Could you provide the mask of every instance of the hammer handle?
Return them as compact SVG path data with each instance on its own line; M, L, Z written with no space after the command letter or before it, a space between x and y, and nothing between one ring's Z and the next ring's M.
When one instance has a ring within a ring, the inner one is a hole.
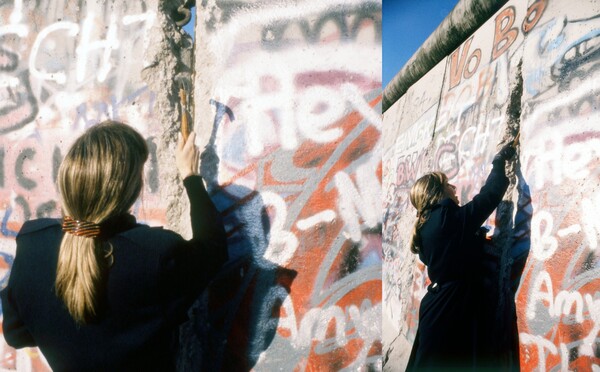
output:
M181 131L183 138L185 144L185 140L186 142L190 132L188 123L187 104L186 92L182 87L179 91L180 100L181 108Z

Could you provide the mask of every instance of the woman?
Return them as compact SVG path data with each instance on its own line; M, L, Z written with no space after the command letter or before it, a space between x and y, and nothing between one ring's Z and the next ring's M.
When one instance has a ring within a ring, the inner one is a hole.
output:
M7 287L1 292L4 336L8 344L14 347L38 346L53 370L173 370L175 366L174 353L178 335L177 328L186 318L187 310L227 259L226 239L223 224L198 175L198 151L194 145L195 133L191 134L185 144L180 135L176 155L177 167L190 200L193 237L189 242L170 230L138 224L129 212L142 190L144 164L148 156L147 144L140 134L127 125L109 121L92 127L76 140L60 166L57 180L64 214L62 221L55 219L40 219L25 222L16 239L17 251Z
M407 370L477 370L493 366L492 358L495 352L485 337L486 322L491 319L489 306L481 300L483 279L480 272L485 234L480 227L500 203L509 183L505 173L505 161L514 155L515 149L509 143L494 157L492 170L480 192L467 204L459 206L455 185L449 184L446 175L440 172L429 173L417 180L411 189L410 196L411 203L417 210L417 220L414 226L411 249L427 267L431 283L419 309L419 325Z

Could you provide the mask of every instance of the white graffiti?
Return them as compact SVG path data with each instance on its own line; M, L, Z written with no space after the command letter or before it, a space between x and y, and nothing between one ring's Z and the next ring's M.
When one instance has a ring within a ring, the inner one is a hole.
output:
M311 308L304 316L299 326L298 337L291 343L297 348L306 348L312 345L313 340L321 342L321 353L326 353L331 351L338 347L343 347L347 344L348 340L346 336L346 313L338 306L332 306L325 308ZM329 325L333 320L335 323L335 337L331 339L326 338Z
M308 218L300 220L296 223L298 229L303 230L307 230L321 223L330 223L335 219L336 215L335 211L329 209L320 212Z
M74 37L79 33L79 25L72 22L63 21L52 24L40 31L33 44L29 58L29 68L32 76L42 80L48 80L55 81L59 84L64 85L67 80L65 72L49 72L41 70L36 67L37 57L40 52L41 45L47 37L51 34L62 30L67 32L67 36Z
M378 155L380 151L376 151L368 155L370 160L356 169L356 187L348 174L342 171L338 172L334 177L335 184L339 194L338 203L338 209L340 214L345 222L345 227L350 239L356 242L361 240L362 236L360 220L362 218L365 225L372 228L376 226L380 220L381 201L380 197L381 193L381 185L374 173L380 160Z
M336 8L358 6L364 4L365 0L331 0L327 1L315 0L309 0L296 3L286 2L278 4L274 6L268 3L260 6L254 6L252 12L246 11L237 13L234 19L227 23L224 27L220 28L210 40L209 45L212 53L221 56L229 56L234 48L236 41L240 38L244 38L244 33L256 26L262 26L268 24L274 24L280 22L285 22L314 17ZM372 61L371 65L378 66L380 71L381 61ZM372 57L382 56L381 54L367 54Z
M558 239L553 235L554 225L554 217L549 211L541 210L533 214L531 223L532 253L534 258L541 261L545 261L552 257L558 249L559 245ZM556 231L556 235L560 238L564 238L570 235L577 234L583 231L590 250L596 250L598 246L598 242L600 235L600 195L590 198L583 198L581 202L581 224L574 224Z
M74 22L64 21L57 22L47 26L38 33L32 45L28 64L32 77L42 80L53 81L61 85L66 85L69 79L67 75L71 71L48 71L41 67L38 67L40 55L52 52L56 49L57 39L67 37L76 43L75 51L76 59L75 77L78 84L89 78L90 71L96 74L96 80L103 83L111 70L115 68L113 64L115 50L119 49L121 44L118 37L120 27L115 16L111 16L107 26L105 39L96 39L98 31L97 25L99 21L91 11L80 25ZM123 17L121 25L130 28L139 28L139 23L143 24L142 30L144 31L143 46L147 48L149 41L149 31L155 20L156 14L150 11L145 13ZM4 33L15 33L23 38L28 32L26 25L16 25L0 31L0 35ZM60 56L53 53L55 58L68 66L69 55ZM96 68L88 68L89 63ZM130 54L133 50L127 50ZM128 30L121 30L122 33ZM79 39L75 40L78 35Z
M378 113L364 100L363 95L354 85L345 83L341 87L343 95L347 101L351 103L353 107L357 109L360 114L380 131L382 130L383 121L380 114Z
M0 37L13 34L23 38L27 36L29 32L28 27L25 25L16 24L12 24L10 25L0 26Z
M544 261L551 257L555 252L558 247L558 241L552 234L554 222L552 214L547 211L542 210L533 214L531 223L532 227L531 233L532 241L532 252L534 257L539 260Z
M579 224L575 224L562 229L561 229L557 231L557 235L562 238L563 238L570 235L579 233L581 230L581 225Z
M296 350L303 350L308 353L314 341L318 342L314 349L317 354L325 354L339 348L343 348L352 339L359 338L363 340L363 346L355 359L345 370L354 370L365 365L369 351L373 343L381 338L381 303L373 306L369 300L364 299L360 306L350 305L344 309L336 305L323 308L311 308L303 317L298 327L292 300L289 295L284 301L282 307L287 315L279 320L279 329L284 329L290 332L291 343ZM328 332L333 325L334 329L333 337L328 337Z
M395 157L403 155L410 151L418 151L425 148L433 138L433 132L435 125L435 118L438 106L434 105L425 112L415 123L411 125L409 129L400 136L397 136L394 147Z
M563 290L554 295L553 285L550 275L547 271L541 271L536 278L534 282L532 292L526 308L526 315L529 320L536 319L537 313L538 305L542 305L547 310L550 317L555 318L574 314L574 320L581 325L586 320L585 313L585 308L587 308L587 313L592 321L593 325L588 336L582 340L581 353L585 355L592 355L592 346L596 339L600 330L600 299L595 300L591 294L587 293L584 295L577 291L571 291ZM600 292L596 292L597 296Z
M546 351L556 355L560 352L562 370L567 370L570 354L569 349L578 348L578 355L593 357L594 349L600 329L600 292L582 294L578 291L561 290L554 297L554 290L552 280L549 273L543 269L535 278L526 308L526 317L530 320L536 319L539 315L540 305L546 311L551 318L558 318L564 316L568 316L579 325L591 320L592 326L587 335L582 339L568 345L562 343L558 345L542 336L525 333L520 334L521 343L525 345L532 344L536 345L538 352L540 370L546 370Z
M265 259L280 265L285 265L294 254L299 244L297 237L291 232L285 229L285 223L287 219L287 205L281 196L273 192L267 191L263 191L261 194L264 204L274 209L274 215L270 232L270 241L264 256Z
M558 354L557 348L555 344L541 336L528 334L529 333L519 333L520 341L523 345L528 345L532 344L537 347L539 363L539 371L546 371L546 350L553 354ZM568 354L566 358L562 358L562 360L568 359Z
M592 331L589 336L579 342L576 342L569 345L561 342L559 343L558 347L551 341L540 335L535 335L523 332L519 334L520 343L523 345L534 345L536 348L538 359L538 371L545 371L549 369L546 362L547 358L547 353L560 356L560 371L569 371L569 362L572 349L578 349L579 355L583 356L594 357L593 346L598 333L600 331L600 327L595 327ZM592 371L598 371L598 366L592 365ZM528 354L525 354L526 358L530 358ZM600 301L595 302L600 303Z
M246 54L244 59L232 61L233 67L228 67L220 77L220 83L216 90L216 99L221 102L240 101L239 105L235 107L236 116L245 129L247 152L250 156L257 157L271 144L279 144L283 149L290 150L297 148L301 138L307 139L320 143L337 141L343 133L336 123L347 115L348 103L377 128L381 129L381 118L371 107L360 92L363 88L355 83L329 84L322 80L316 80L310 76L327 73L339 72L349 76L354 75L362 76L373 81L381 81L381 72L376 63L365 64L355 55L376 55L381 52L380 46L363 47L352 44L341 44L335 48L334 54L330 46L311 46L311 53L307 53L304 47L293 47L277 53L254 49L252 54ZM234 58L223 56L223 60ZM243 56L236 56L237 60Z
M565 179L578 180L586 178L590 173L589 164L595 156L600 156L600 139L591 139L583 143L579 143L564 145L564 136L555 132L547 134L543 143L538 147L534 142L527 151L535 152L535 166L536 171L534 176L536 189L541 190L549 182L555 185L560 185Z
M322 86L314 86L307 89L300 93L298 99L298 117L298 128L305 138L320 143L325 143L332 142L340 138L343 133L342 128L328 128L345 114L345 103L333 89ZM323 110L318 110L319 104L326 104L327 108Z
M356 305L351 305L348 309L349 317L353 324L359 336L363 341L363 345L358 355L352 364L343 369L343 371L352 371L359 370L365 366L368 355L373 343L377 341L381 338L381 320L382 304L380 303L372 307L370 302L365 300L362 304L360 310Z
M600 193L596 193L595 198L583 198L581 203L582 209L582 221L583 229L585 233L587 241L591 250L596 250L598 247L598 242L600 238Z
M594 356L593 346L600 330L600 299L594 300L591 294L585 294L585 301L589 310L590 316L594 324L588 335L582 340L582 344L580 348L580 354L588 356Z

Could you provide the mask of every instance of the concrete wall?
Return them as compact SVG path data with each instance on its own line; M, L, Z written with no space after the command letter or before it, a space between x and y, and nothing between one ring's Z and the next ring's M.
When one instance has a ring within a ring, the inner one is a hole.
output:
M195 123L204 152L202 170L211 185L211 194L226 218L231 256L235 259L211 288L207 302L198 309L208 313L211 322L205 331L210 335L205 367L243 370L253 367L257 370L339 370L381 366L380 318L381 310L381 148L381 1L215 1L198 3L196 32L195 81Z
M590 370L600 363L598 336L600 329L600 255L598 251L600 194L598 190L600 154L598 150L599 85L597 37L600 33L600 7L595 1L531 0L527 2L510 1L450 55L414 85L384 115L383 183L384 203L383 249L384 255L383 295L384 353L389 361L384 369L399 370L405 366L418 323L418 308L428 282L425 268L409 250L410 232L415 220L415 211L408 201L408 192L417 177L431 170L444 170L458 187L459 198L464 204L476 194L491 168L491 159L501 143L512 140L520 128L520 144L518 159L507 166L511 184L500 209L485 223L491 226L496 246L494 251L501 266L499 282L505 286L501 296L510 296L510 280L520 280L516 298L520 344L521 369L526 370ZM513 276L520 261L524 263L522 278Z
M5 283L15 253L15 235L24 221L41 216L60 216L60 202L54 185L57 167L72 141L88 127L107 118L127 121L145 135L151 150L142 200L135 206L135 213L142 222L167 226L189 236L187 208L174 166L173 151L179 124L178 90L181 82L190 90L199 145L203 149L201 173L207 179L211 195L226 219L232 261L194 307L191 320L182 329L181 370L215 370L220 368L269 370L273 368L335 370L381 365L381 260L381 176L381 1L222 1L198 1L196 44L180 32L174 21L183 17L175 10L183 2L134 1L17 0L0 2L0 279ZM42 371L49 369L36 349L14 350L0 340L0 368Z
M15 252L15 237L24 221L40 217L60 217L60 201L55 184L56 172L64 154L74 140L88 127L109 118L129 123L145 136L151 153L145 171L145 184L142 197L134 206L134 213L141 222L153 225L165 225L167 210L176 210L180 202L181 187L174 168L174 145L178 127L173 125L177 120L177 88L173 83L174 73L191 69L191 37L184 38L172 20L176 11L171 4L159 4L156 0L119 2L113 1L42 0L32 1L14 0L0 3L0 274L0 285L6 283ZM14 350L0 339L0 369L45 371L49 370L42 355L35 349ZM178 227L179 217L169 225Z

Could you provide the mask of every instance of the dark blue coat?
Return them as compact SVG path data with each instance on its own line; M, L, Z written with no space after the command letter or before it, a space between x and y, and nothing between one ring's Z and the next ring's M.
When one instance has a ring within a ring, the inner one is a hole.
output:
M447 370L453 368L460 370L477 369L486 365L489 351L487 344L481 337L481 322L490 320L489 308L483 302L483 279L481 275L484 236L480 231L480 227L500 203L509 183L504 171L504 161L497 161L480 192L467 204L460 206L450 199L445 199L433 208L427 221L420 230L422 242L419 257L426 266L432 283L422 301L419 311L419 322L417 334L409 362L408 370Z
M59 219L42 219L25 222L17 238L17 251L7 287L1 293L4 320L3 324L4 336L8 344L14 347L38 346L54 371L87 370L173 370L175 366L174 354L178 327L186 318L187 310L227 259L225 232L218 212L210 200L199 176L190 176L184 182L191 204L193 238L189 242L170 230L137 224L132 216L128 216L107 240L113 248L114 263L107 271L106 290L101 302L100 315L94 322L80 326L76 325L63 303L55 294L54 286L59 248L63 234Z

